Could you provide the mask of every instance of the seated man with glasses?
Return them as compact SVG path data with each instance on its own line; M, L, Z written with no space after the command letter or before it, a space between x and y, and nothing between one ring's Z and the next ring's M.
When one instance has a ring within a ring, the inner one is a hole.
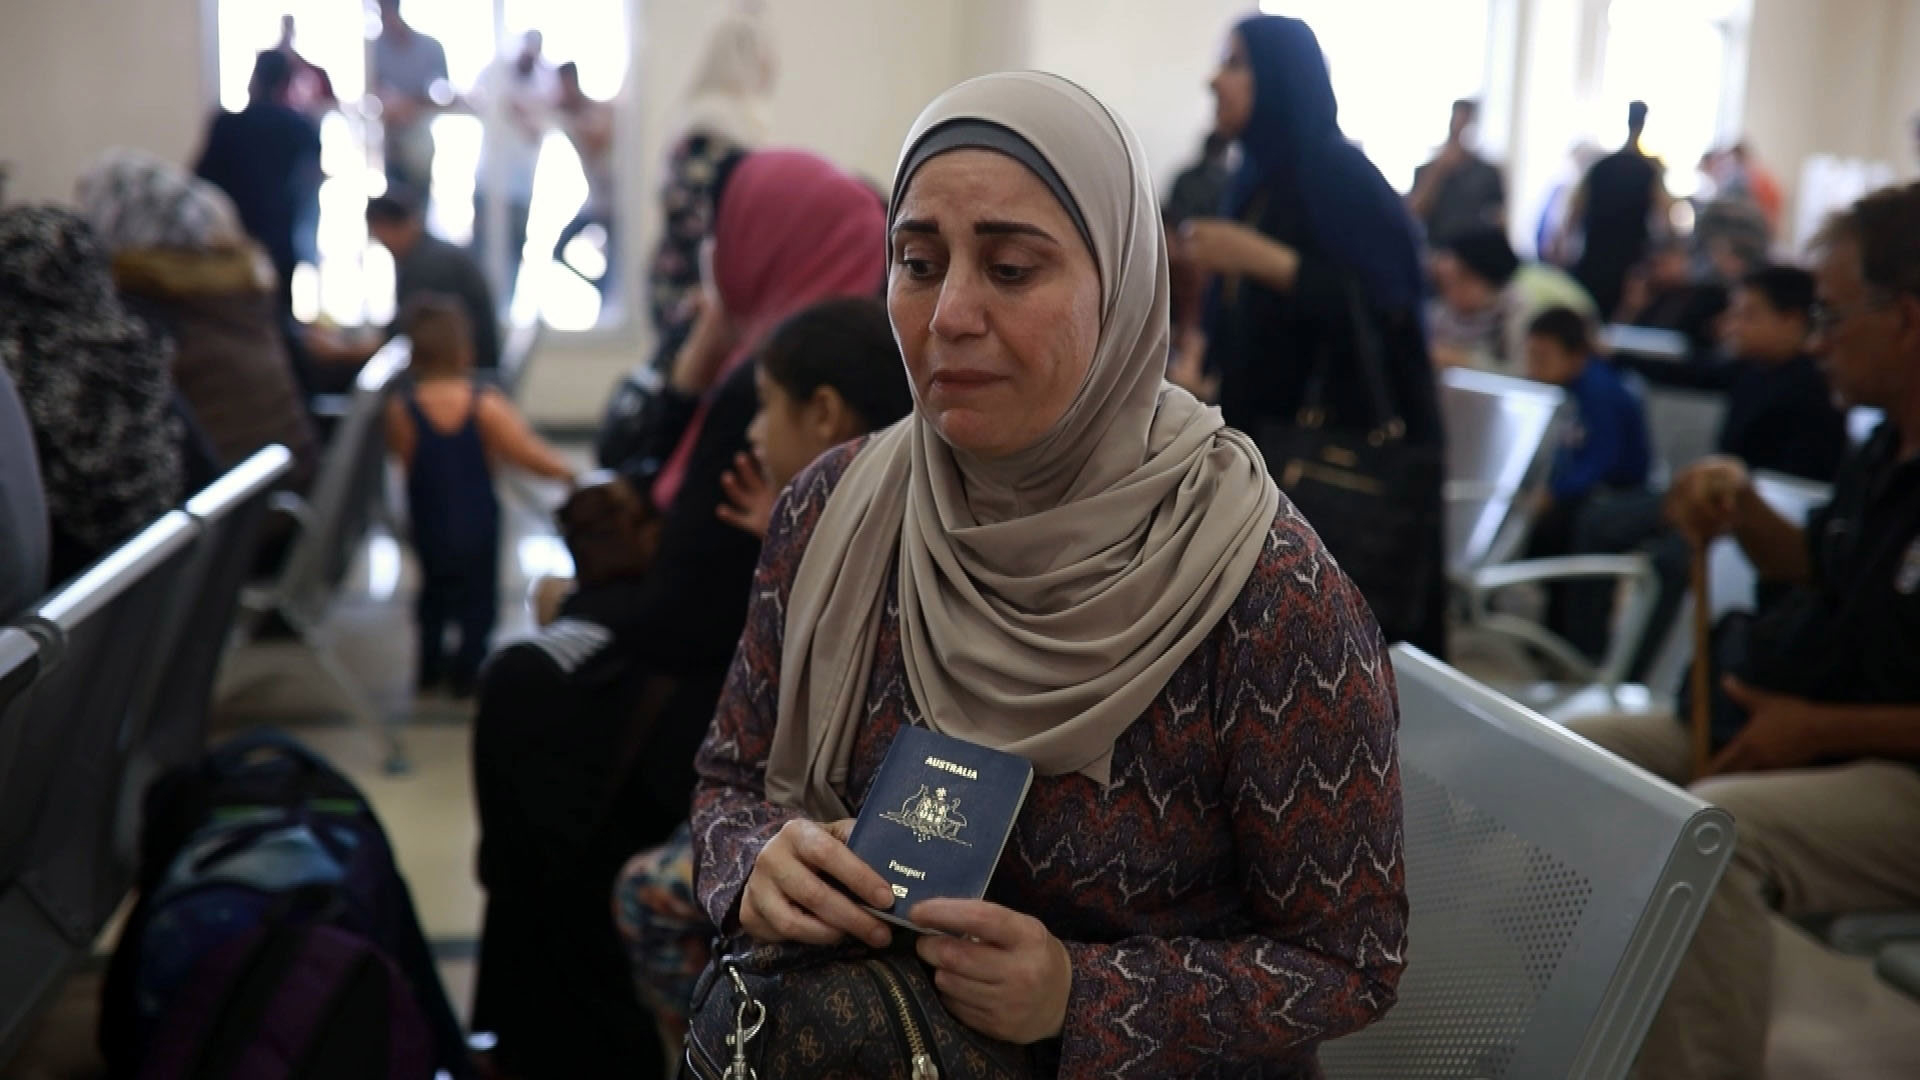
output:
M1569 725L1593 741L1729 810L1737 821L1737 849L1641 1052L1643 1080L1762 1076L1772 985L1772 910L1794 917L1920 907L1920 691L1920 183L1872 194L1834 217L1820 236L1814 345L1834 390L1846 403L1884 409L1887 423L1841 465L1832 501L1801 529L1778 516L1757 496L1745 467L1733 459L1712 458L1678 475L1666 503L1670 520L1697 545L1732 534L1766 583L1790 589L1740 633L1715 634L1714 756L1702 775L1693 775L1685 728L1667 717L1604 717Z

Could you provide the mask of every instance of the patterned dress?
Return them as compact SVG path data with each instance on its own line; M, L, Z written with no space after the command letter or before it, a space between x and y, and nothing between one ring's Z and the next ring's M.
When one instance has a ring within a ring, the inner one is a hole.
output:
M1394 681L1378 632L1361 598L1284 499L1261 559L1234 607L1116 746L1107 788L1080 774L1036 778L987 898L1042 920L1068 947L1074 978L1062 1036L1042 1049L1062 1077L1319 1077L1315 1046L1366 1025L1390 1008L1403 964L1406 917ZM711 731L698 757L693 815L698 901L724 932L738 932L738 900L760 849L795 813L764 798L765 767L774 730L786 602L803 550L858 445L834 451L798 478L777 506L756 579L749 620ZM897 600L888 600L867 693L868 720L857 738L847 785L857 808L901 725L918 721L900 649Z

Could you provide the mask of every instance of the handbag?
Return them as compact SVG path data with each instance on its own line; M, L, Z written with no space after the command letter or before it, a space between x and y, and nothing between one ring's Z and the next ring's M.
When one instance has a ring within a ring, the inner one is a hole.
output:
M1323 349L1310 376L1295 423L1264 423L1255 438L1280 486L1321 538L1330 553L1366 599L1389 641L1414 636L1428 620L1436 579L1440 575L1443 459L1441 447L1407 443L1403 418L1393 405L1382 359L1382 347L1355 285L1350 282L1346 291L1355 344L1353 363L1364 385L1371 413L1362 426L1348 426L1353 418L1340 418L1343 426L1327 426L1326 386L1336 361L1331 347Z
M976 1034L955 1020L940 1002L927 969L910 950L877 952L854 946L825 949L751 945L735 951L717 950L694 990L683 1075L703 1080L826 1080L843 1077L864 1080L1029 1080L1039 1075L1028 1049Z

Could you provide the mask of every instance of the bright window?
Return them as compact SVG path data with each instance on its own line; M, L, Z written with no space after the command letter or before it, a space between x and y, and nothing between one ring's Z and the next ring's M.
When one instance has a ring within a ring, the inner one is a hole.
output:
M302 265L294 280L296 314L345 324L382 323L393 315L393 264L385 251L369 243L364 223L365 200L386 188L381 149L365 104L369 55L380 26L375 0L366 0L358 18L341 19L342 0L218 0L219 87L222 107L243 109L256 53L279 43L282 15L296 19L295 50L327 73L341 106L320 122L323 172L315 265ZM452 93L467 93L494 57L515 50L526 30L542 31L548 61L578 63L583 92L604 102L618 98L630 62L626 0L406 0L404 15L414 28L440 41L446 53ZM566 135L551 129L544 139L537 166L523 257L510 317L519 323L539 317L558 330L582 330L616 323L625 316L617 287L603 298L593 285L551 259L556 239L586 199L588 185L579 159ZM456 107L433 120L435 151L428 226L448 242L470 243L475 226L473 197L482 131L480 119ZM589 271L603 265L607 251L576 238L569 248L569 260ZM597 225L587 236L611 239Z
M1450 102L1460 98L1481 98L1486 92L1490 67L1488 46L1493 0L1262 0L1262 11L1301 18L1314 30L1327 57L1344 134L1358 142L1391 184L1403 191L1411 187L1414 170L1429 159L1445 135Z
M1732 141L1739 132L1738 87L1745 60L1745 0L1611 0L1608 11L1600 94L1587 127L1602 146L1617 147L1624 137L1628 103L1640 99L1650 106L1642 148L1667 163L1666 184L1675 196L1691 196L1700 185L1696 165L1707 151Z

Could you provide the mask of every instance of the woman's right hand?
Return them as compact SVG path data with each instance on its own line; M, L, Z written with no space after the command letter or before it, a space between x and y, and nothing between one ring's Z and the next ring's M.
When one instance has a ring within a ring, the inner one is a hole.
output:
M876 909L890 909L894 900L888 883L846 846L854 820L846 819L827 824L798 819L787 823L762 850L749 876L740 904L741 925L758 943L792 942L831 946L851 936L877 948L886 946L892 939L888 925L865 910L833 883L841 883Z
M672 387L691 397L703 396L716 382L726 359L733 347L736 334L729 318L717 298L704 289L694 295L695 321L687 339L676 356L671 376Z

